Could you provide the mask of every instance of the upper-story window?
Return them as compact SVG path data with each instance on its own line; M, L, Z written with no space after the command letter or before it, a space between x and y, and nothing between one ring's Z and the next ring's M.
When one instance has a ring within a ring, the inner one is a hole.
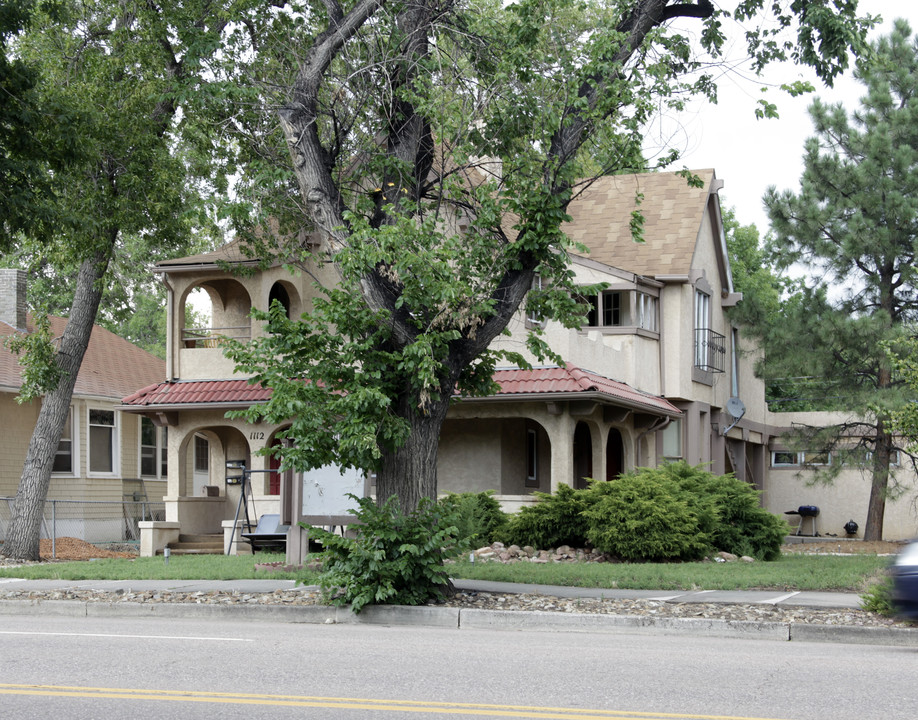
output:
M111 474L116 472L118 456L117 451L117 432L116 415L115 410L89 409L88 453L89 469L90 473Z
M658 328L657 313L658 302L656 297L644 292L613 290L583 297L583 302L589 306L585 325L589 327L630 327L656 332Z
M726 353L725 342L725 337L711 329L711 295L701 290L696 288L694 303L694 367L706 373L721 373L725 371L724 362Z
M541 326L545 319L538 313L527 307L526 321L529 325L536 326ZM543 287L542 282L542 278L540 275L536 274L533 278L530 290L530 298L542 291Z

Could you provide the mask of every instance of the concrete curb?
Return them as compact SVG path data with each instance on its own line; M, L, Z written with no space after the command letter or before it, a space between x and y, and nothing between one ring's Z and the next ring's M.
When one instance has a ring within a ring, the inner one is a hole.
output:
M0 615L38 614L63 617L240 619L258 622L276 622L296 624L361 624L404 627L413 626L463 630L616 633L655 633L780 641L865 644L918 647L918 629L820 625L812 624L722 620L718 619L558 613L535 611L468 609L432 606L368 606L357 616L347 608L311 605L227 604L100 602L88 602L80 600L10 600L0 600Z

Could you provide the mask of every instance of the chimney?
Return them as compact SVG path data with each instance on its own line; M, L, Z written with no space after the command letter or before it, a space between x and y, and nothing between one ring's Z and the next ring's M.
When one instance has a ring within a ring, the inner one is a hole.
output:
M25 270L0 268L0 322L4 322L16 329L26 330L26 308L27 276Z

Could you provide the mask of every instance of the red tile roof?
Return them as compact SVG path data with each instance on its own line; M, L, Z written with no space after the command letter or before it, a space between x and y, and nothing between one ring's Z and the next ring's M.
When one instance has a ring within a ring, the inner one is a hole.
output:
M494 375L494 380L502 387L497 396L540 394L538 395L555 394L594 393L621 404L640 407L670 415L680 415L681 411L664 398L639 391L624 383L610 379L598 374L568 364L564 367L534 368L530 370L513 369L497 370Z
M95 325L77 379L73 395L103 397L118 400L136 389L138 385L154 383L165 377L165 362L105 329ZM16 356L4 346L3 340L16 332L10 325L0 321L0 388L16 391L21 387L21 367ZM51 316L50 321L51 331L56 338L63 334L67 319ZM27 327L34 328L30 317Z
M665 399L635 390L626 384L568 365L567 367L535 368L531 370L507 369L495 371L494 379L502 387L495 397L553 394L557 395L592 394L613 403L668 415L680 415L680 411ZM199 405L241 406L268 400L272 391L259 385L250 385L246 379L165 382L147 387L123 399L123 404L137 408L148 407L157 408Z
M148 406L155 407L198 404L243 405L265 401L270 398L271 390L258 385L252 385L244 379L212 380L161 382L144 388L122 399L122 404L138 407Z

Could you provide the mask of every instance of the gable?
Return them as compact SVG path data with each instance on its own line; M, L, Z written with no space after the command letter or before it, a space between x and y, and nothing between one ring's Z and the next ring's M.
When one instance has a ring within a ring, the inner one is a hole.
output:
M704 188L690 187L684 177L675 173L654 173L601 177L591 184L571 204L568 211L573 220L564 226L564 231L573 241L581 243L589 249L590 259L646 277L685 276L689 274L710 193L716 189L714 170L693 171L703 180ZM644 218L644 243L635 243L632 238L630 224L633 211L640 211ZM639 203L636 198L639 194L644 196Z

